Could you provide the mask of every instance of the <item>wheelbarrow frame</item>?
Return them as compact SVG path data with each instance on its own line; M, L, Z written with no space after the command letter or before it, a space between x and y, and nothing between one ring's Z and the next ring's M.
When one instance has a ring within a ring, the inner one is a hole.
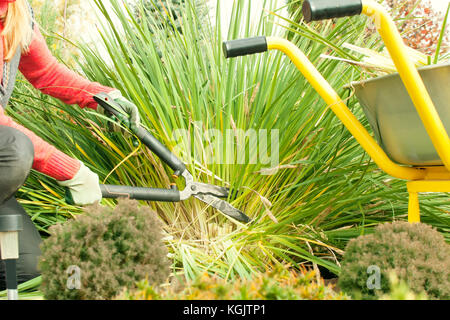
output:
M422 192L450 192L450 139L416 68L408 56L407 49L392 19L382 6L371 0L339 0L335 1L321 0L305 0L303 8L305 19L309 21L353 15L362 13L374 19L377 28L389 52L408 93L443 164L442 166L423 166L417 167L403 166L393 162L364 127L351 112L336 92L300 49L288 40L277 37L260 37L227 41L223 43L224 54L228 58L272 50L279 50L286 54L350 132L378 166L388 174L396 178L407 180L407 187L409 195L408 216L408 221L412 223L420 221L419 199L418 194Z

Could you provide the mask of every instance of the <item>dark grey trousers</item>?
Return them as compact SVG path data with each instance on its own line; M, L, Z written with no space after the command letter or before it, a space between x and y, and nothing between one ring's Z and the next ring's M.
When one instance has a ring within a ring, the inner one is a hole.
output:
M21 283L38 276L37 261L40 254L39 246L41 242L41 238L30 217L16 200L15 195L17 191L24 183L30 172L34 157L34 148L30 139L24 134L16 129L0 125L0 215L5 214L20 214L23 219L23 230L19 232L19 259L17 262L17 272L18 282ZM4 290L6 286L4 264L0 262L0 290Z

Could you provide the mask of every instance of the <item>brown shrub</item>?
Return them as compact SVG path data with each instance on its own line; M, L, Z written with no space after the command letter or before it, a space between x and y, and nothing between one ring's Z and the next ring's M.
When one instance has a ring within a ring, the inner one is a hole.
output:
M167 257L168 249L163 245L161 224L156 215L148 207L138 206L138 201L126 200L120 200L115 208L97 205L86 208L86 213L61 225L56 225L50 228L51 236L41 244L42 254L39 264L42 274L42 282L41 289L46 299L107 299L116 296L124 287L133 288L136 282L145 278L151 283L158 284L163 282L168 278L170 265ZM80 270L78 284L74 274L69 274L71 265Z
M413 292L418 293L424 292L432 299L450 299L450 247L441 234L430 226L421 223L413 224L404 221L379 225L372 234L359 237L350 241L347 246L344 256L338 285L345 292L359 298L366 298L371 299L379 297L383 294L388 293L390 288L389 278L391 274L395 274L398 278L406 283ZM380 289L371 288L366 284L373 272L368 267L375 266L380 270Z

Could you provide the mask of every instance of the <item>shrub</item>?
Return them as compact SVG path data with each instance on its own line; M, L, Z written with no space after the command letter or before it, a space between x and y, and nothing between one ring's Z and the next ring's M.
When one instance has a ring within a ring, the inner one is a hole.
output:
M399 31L406 45L410 47L418 50L428 55L434 55L437 49L442 28L445 28L444 21L445 14L434 9L430 0L388 0L386 3L387 7L392 8L391 14L395 17ZM448 46L449 42L448 37L444 32L443 41L440 52L442 54L449 52Z
M193 281L187 283L185 287L180 290L175 286L158 287L152 286L145 280L138 283L138 289L124 291L117 299L140 300L159 300L163 299L200 300L298 300L302 299L315 300L345 300L350 298L346 295L334 291L331 285L324 286L323 280L317 281L314 271L309 272L299 273L285 269L277 268L277 269L263 273L254 274L251 279L238 279L234 281L228 281L224 279L204 273Z
M396 222L377 226L373 234L362 236L352 240L348 244L344 256L338 284L341 289L355 297L372 299L379 297L384 293L388 293L390 288L389 280L390 274L394 274L410 288L412 292L418 294L425 292L430 299L450 299L450 247L445 241L442 235L430 226L421 223L413 224L405 222ZM372 282L374 274L370 266L379 268L380 273L379 284ZM370 282L376 286L369 286Z
M41 289L46 299L106 299L114 297L125 287L132 287L136 281L146 278L152 283L161 283L167 279L170 265L167 256L168 251L162 241L162 231L160 222L155 214L146 207L139 207L137 201L127 200L120 200L116 207L112 208L98 205L87 207L86 214L80 216L63 224L59 224L50 228L50 237L41 244L42 254L39 264L42 274L42 282ZM74 269L79 270L79 283L76 275L71 273Z

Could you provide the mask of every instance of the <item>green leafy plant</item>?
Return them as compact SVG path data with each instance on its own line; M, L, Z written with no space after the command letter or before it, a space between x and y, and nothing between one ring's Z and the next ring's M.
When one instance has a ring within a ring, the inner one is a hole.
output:
M389 278L392 272L399 281L403 281L414 293L419 294L425 292L431 299L450 299L450 246L445 241L442 235L430 226L420 223L412 224L405 222L395 222L377 226L373 234L361 236L352 240L348 243L342 263L338 286L344 291L356 297L369 298L375 298L389 292L390 288Z
M159 300L163 299L200 300L301 300L305 299L310 300L346 300L350 298L341 292L336 292L331 285L324 285L323 280L318 280L314 271L304 271L299 273L285 268L278 267L273 270L254 274L250 279L239 279L231 283L216 276L212 276L205 273L194 280L187 283L180 290L179 285L175 286L150 286L147 280L142 281L137 284L138 288L135 290L128 290L123 292L117 299L140 300Z
M169 275L170 265L167 256L167 250L162 240L161 225L155 213L147 208L138 205L137 201L120 200L115 208L106 207L98 205L89 207L86 213L61 225L53 226L50 230L51 236L42 242L42 255L39 262L39 267L42 273L42 280L41 289L46 299L106 299L111 298L118 294L123 287L131 287L137 281L146 277L151 284L164 282Z

